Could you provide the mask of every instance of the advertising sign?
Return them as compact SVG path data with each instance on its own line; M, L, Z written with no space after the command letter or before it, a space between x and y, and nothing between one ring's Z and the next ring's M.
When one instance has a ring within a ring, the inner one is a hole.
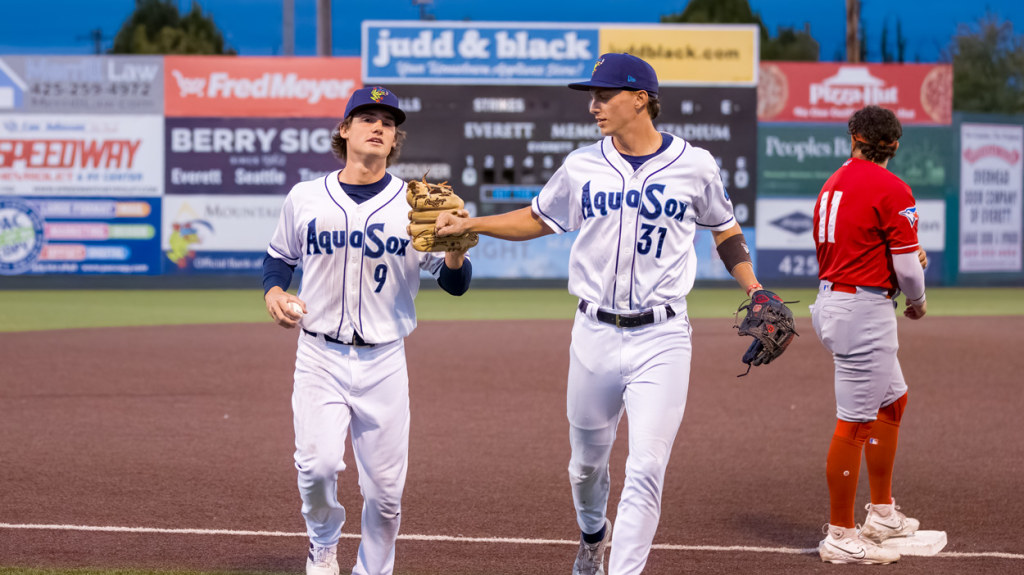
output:
M213 117L341 117L351 93L362 86L359 77L359 58L238 57L200 56L167 56L164 61L165 111L166 116Z
M1022 271L1022 155L1024 151L1024 126L963 123L961 128L960 250L959 267L961 272Z
M850 139L845 124L823 125L784 125L767 123L758 125L758 191L760 197L805 195L816 197L823 184L851 155ZM945 196L946 187L955 186L954 172L948 167L954 164L954 139L951 127L907 126L903 131L899 149L888 165L888 169L911 186L916 198Z
M607 24L580 24L477 22L364 21L362 28L362 77L367 84L451 84L562 85L590 77L595 62L602 53L627 51L643 58L655 66L661 85L756 85L757 77L758 30L755 26L661 25L655 26L627 26Z
M758 120L764 122L846 122L854 111L868 105L878 105L893 110L902 124L929 124L950 125L952 120L952 69L951 65L919 64L870 64L761 62L758 80Z
M158 198L113 199L109 198L52 198L0 196L0 275L41 274L158 274L161 270L159 259L159 236L160 206Z
M166 129L166 189L168 194L285 194L298 182L317 178L343 166L331 153L331 134L339 120L328 118L317 119L195 118L168 118Z
M155 196L163 193L163 119L159 116L103 115L0 115L0 194L28 196L32 195L121 196Z
M202 195L164 196L163 201L163 219L162 248L168 273L259 273L270 240L276 227L283 202L284 196Z
M158 56L2 56L0 60L0 113L156 114L163 113L163 58Z
M755 25L680 25L661 24L650 26L634 26L600 25L600 54L626 52L642 58L653 66L661 86L709 85L756 86L758 81L759 30Z
M362 77L367 83L464 84L563 84L588 76L599 53L597 26L533 23L529 24L473 22L364 21L362 27Z
M813 211L816 200L815 196L759 199L756 226L758 233L756 240L757 250L757 276L772 279L791 279L803 277L816 281L818 274L818 267L813 234ZM942 278L945 264L945 201L940 199L917 199L918 227L918 239L921 246L928 252L929 262L925 275L928 282L938 282Z
M451 181L474 214L487 215L524 207L555 172L569 152L602 139L601 134L588 110L588 94L561 87L480 86L470 90L454 86L404 86L397 94L414 108L403 127L409 131L399 162L388 169L401 177ZM741 224L753 221L756 157L755 93L753 88L709 88L669 89L662 92L662 111L654 125L660 130L683 137L692 144L709 150L720 162L723 178Z

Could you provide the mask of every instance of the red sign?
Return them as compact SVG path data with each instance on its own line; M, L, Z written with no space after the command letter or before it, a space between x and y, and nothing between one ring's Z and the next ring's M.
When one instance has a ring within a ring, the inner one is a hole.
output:
M168 56L164 58L165 116L210 117L295 117L340 118L352 92L362 86L360 58L299 58L184 56Z
M760 66L758 88L758 121L770 122L846 122L853 113L867 105L876 105L890 109L895 113L902 124L935 124L950 125L952 117L952 67L948 65L922 64L866 64L761 62Z

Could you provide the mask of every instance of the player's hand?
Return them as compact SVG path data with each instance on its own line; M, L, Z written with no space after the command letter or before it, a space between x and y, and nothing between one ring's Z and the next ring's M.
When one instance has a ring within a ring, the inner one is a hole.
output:
M904 312L904 316L910 319L915 320L920 319L926 315L927 311L927 302L925 301L917 305L911 304L908 300L907 306Z
M926 251L922 248L919 247L917 254L918 254L919 261L921 265L922 269L926 269L928 264L928 260Z
M269 290L265 296L265 301L269 315L279 325L286 328L291 329L296 327L301 319L303 314L307 313L306 305L302 300L295 296L286 292L275 286ZM301 314L292 308L291 303L297 304L302 310Z
M439 237L454 235L461 235L467 231L469 212L461 208L454 213L448 212L443 212L439 214L435 224L435 235Z

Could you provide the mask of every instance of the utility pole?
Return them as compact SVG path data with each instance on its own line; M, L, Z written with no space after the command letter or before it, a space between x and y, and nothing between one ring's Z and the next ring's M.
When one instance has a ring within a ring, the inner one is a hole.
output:
M330 0L317 0L317 56L331 56L331 4Z
M846 0L846 51L847 61L853 63L860 62L859 35L859 16L860 10L859 6L860 0Z
M294 56L294 24L295 4L294 0L283 0L282 29L282 52L284 56Z
M94 47L94 54L99 55L103 53L102 43L105 38L101 28L96 28L89 31L88 35L80 35L76 37L77 42L87 40L93 43Z
M427 7L433 5L434 0L412 0L412 4L419 7L419 20L435 20L434 15L427 12Z

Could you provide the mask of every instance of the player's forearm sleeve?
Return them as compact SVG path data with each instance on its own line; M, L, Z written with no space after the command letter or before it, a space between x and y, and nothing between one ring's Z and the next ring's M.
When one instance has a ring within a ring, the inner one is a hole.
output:
M459 296L468 291L472 275L472 265L469 259L465 259L461 268L453 270L448 267L447 264L443 264L438 275L438 284L443 290L452 295Z
M909 300L916 301L920 300L924 297L925 291L925 282L924 271L921 266L916 250L915 252L900 254L893 254L893 264L900 290L906 295Z
M262 282L265 294L272 288L276 286L286 291L290 285L291 280L296 266L291 265L284 261L267 254L263 262L263 273Z

